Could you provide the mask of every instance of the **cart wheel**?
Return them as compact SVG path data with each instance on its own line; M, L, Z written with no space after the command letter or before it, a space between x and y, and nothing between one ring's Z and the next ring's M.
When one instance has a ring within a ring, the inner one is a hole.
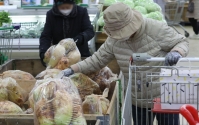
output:
M189 37L189 34L186 30L185 33L185 37Z

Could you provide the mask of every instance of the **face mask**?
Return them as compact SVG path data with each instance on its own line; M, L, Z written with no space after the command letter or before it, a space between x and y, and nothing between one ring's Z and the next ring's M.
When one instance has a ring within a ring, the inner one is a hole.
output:
M60 10L60 11L63 15L67 16L71 13L72 9L68 9L70 10Z

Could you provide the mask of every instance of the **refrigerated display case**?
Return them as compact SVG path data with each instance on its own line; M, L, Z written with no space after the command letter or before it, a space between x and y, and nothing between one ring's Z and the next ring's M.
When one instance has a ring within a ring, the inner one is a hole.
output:
M12 20L12 23L20 23L21 25L21 29L12 37L14 37L13 44L13 53L12 57L15 58L19 59L20 58L39 58L39 49L38 51L39 45L39 38L42 31L44 27L46 16L46 12L50 9L16 9L12 10L9 10L10 16ZM90 8L87 8L91 22L95 29L96 25L96 23L100 10L99 11L99 7L101 5ZM89 46L91 53L95 52L95 44L94 37L93 39L89 41ZM18 32L20 32L20 36L19 37Z

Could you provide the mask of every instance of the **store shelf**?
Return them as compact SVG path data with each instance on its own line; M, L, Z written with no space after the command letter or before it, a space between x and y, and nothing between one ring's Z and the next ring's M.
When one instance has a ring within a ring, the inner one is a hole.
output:
M0 6L0 11L13 10L17 9L17 5L7 6L3 5L5 6Z

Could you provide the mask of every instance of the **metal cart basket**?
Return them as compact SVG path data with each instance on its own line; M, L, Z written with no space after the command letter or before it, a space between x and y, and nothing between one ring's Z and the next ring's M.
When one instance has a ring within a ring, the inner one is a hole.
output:
M186 30L182 25L180 25L180 23L182 19L182 17L181 19L183 13L185 4L187 0L173 0L175 1L171 0L173 1L166 2L165 9L165 14L166 20L169 26L173 27L177 32L178 32L175 27L176 26L180 26L182 28L185 33L185 36L188 37L189 37L189 33Z
M159 65L153 66L138 66L144 62L158 62L160 63L165 61L165 58L153 58L146 54L132 54L133 61L133 65L130 64L129 69L129 79L122 111L122 125L132 125L132 117L134 120L134 125L189 125L186 121L180 114L180 107L185 104L193 105L198 110L199 100L198 88L199 76L199 67L195 66L191 66L191 62L199 62L199 58L184 58L180 59L180 62L189 62L189 66L163 66Z
M12 51L13 39L12 35L14 31L18 30L20 27L20 25L14 25L16 26L8 27L0 27L0 69L2 64L3 64L10 59L11 59Z

